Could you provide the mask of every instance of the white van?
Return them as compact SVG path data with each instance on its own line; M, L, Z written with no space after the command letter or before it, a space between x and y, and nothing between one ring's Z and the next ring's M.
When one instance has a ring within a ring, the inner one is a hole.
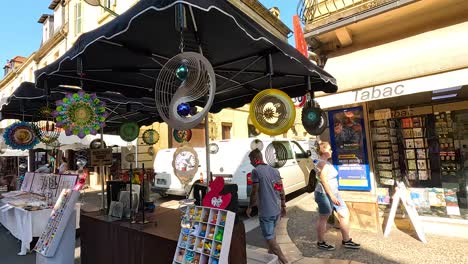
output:
M306 145L290 139L281 139L267 138L261 139L263 146L262 152L266 161L276 162L283 166L278 167L282 178L286 194L293 192L306 187L306 190L311 191L315 188L315 175L312 170L313 166L313 162L310 158L311 153L302 146ZM237 184L238 188L238 197L240 205L247 205L252 185L251 174L253 167L250 163L248 156L251 150L251 144L256 138L250 138L248 139L237 139L214 141L210 143L210 167L214 177L223 177L226 182L231 182ZM156 173L154 191L164 194L186 195L179 180L175 177L171 163L175 149L170 149L159 151L156 156L154 168ZM206 173L205 148L196 148L200 162L199 170L191 183L199 179L199 173L202 172L206 179ZM283 153L283 158L279 161L275 158L278 145ZM276 148L272 147L274 143Z

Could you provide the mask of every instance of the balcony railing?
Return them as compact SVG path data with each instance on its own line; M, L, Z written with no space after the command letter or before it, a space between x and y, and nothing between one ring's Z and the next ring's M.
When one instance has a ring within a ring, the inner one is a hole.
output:
M350 15L365 11L393 2L397 2L399 0L299 0L297 11L298 14L304 24L307 24L331 17L332 15L337 14L344 13L341 17L346 17Z

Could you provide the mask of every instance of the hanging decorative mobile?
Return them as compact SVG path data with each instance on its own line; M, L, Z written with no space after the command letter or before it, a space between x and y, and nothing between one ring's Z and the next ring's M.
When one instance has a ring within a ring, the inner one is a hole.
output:
M258 93L251 102L250 109L250 114L251 120L254 126L263 133L269 135L278 135L287 132L294 123L296 112L294 105L290 97L282 91L277 89L267 89Z
M5 143L14 149L18 149L23 150L32 149L35 145L39 143L39 140L35 133L35 127L30 123L22 121L14 123L6 128L5 129L3 136Z
M68 94L63 99L56 102L56 109L53 113L57 121L56 126L65 129L66 136L75 135L82 139L89 134L96 135L99 129L105 127L105 121L109 114L106 110L104 102L97 98L96 94L89 94L82 91L77 92L79 93Z
M167 63L162 68L159 74L156 82L155 97L157 109L162 119L172 128L181 130L190 129L198 125L208 113L215 97L216 85L216 79L212 65L203 55L193 52L185 52L181 51L181 53L169 59ZM195 102L199 107L199 111L196 109ZM198 105L202 102L206 104L203 106Z
M160 136L158 132L156 130L152 129L148 129L143 133L142 138L143 142L148 145L152 145L156 144L159 140Z
M308 93L306 97L307 97L305 105L302 109L302 113L301 120L304 128L309 134L314 135L320 135L326 129L327 125L327 118L326 113L322 110L317 102L313 98L313 93Z
M56 141L57 141L60 135L60 128L56 126L55 120L53 116L53 111L50 107L46 106L39 109L37 113L36 121L32 123L36 131L35 132L41 142L45 143L47 145L51 144Z
M272 142L266 147L265 154L265 159L269 165L275 168L279 168L285 165L287 161L288 157L288 152L285 146L280 142Z
M139 133L139 127L137 123L135 122L125 122L120 126L119 133L121 138L125 141L130 142L134 140L138 137Z
M173 136L177 143L189 142L190 141L192 137L192 133L191 129L185 130L178 130L174 129L173 132Z

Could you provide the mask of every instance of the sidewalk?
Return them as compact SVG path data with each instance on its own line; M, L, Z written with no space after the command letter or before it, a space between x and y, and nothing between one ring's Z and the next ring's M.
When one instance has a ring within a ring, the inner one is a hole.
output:
M362 245L360 250L345 249L341 245L341 237L340 230L330 227L325 236L326 241L337 246L335 251L324 251L316 248L316 238L315 223L318 217L317 207L312 194L308 194L293 205L288 205L287 215L288 219L279 225L279 240L283 249L294 263L376 263L380 264L413 263L468 263L468 239L450 236L450 234L442 235L426 232L427 244L420 242L412 232L400 230L394 226L388 237L383 237L382 233L360 230L351 230L351 238ZM312 260L305 257L312 257Z
M296 246L289 236L287 228L288 226L289 218L283 218L279 223L276 230L277 232L277 241L286 257L290 262L292 264L355 264L359 264L360 262L348 260L322 258L304 257L300 251ZM248 245L247 246L248 249L257 251L267 253L267 249Z
M335 259L326 257L322 258L306 257L298 248L291 238L287 228L290 226L290 221L289 211L298 205L310 200L312 194L305 194L299 199L295 199L286 203L288 212L288 217L282 218L278 224L276 229L277 241L290 264L358 264L362 262L340 259ZM248 243L247 248L248 249L264 253L267 253L266 245L262 238L258 224L258 220L255 219L256 223L251 223L253 219L251 220L243 221L246 225L247 239ZM312 221L309 225L313 225Z

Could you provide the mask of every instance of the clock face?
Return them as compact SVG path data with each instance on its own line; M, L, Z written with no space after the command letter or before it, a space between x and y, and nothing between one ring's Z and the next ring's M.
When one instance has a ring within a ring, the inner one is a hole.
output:
M175 163L175 169L182 172L189 171L194 169L196 164L195 156L192 152L186 151L182 151L176 156Z

